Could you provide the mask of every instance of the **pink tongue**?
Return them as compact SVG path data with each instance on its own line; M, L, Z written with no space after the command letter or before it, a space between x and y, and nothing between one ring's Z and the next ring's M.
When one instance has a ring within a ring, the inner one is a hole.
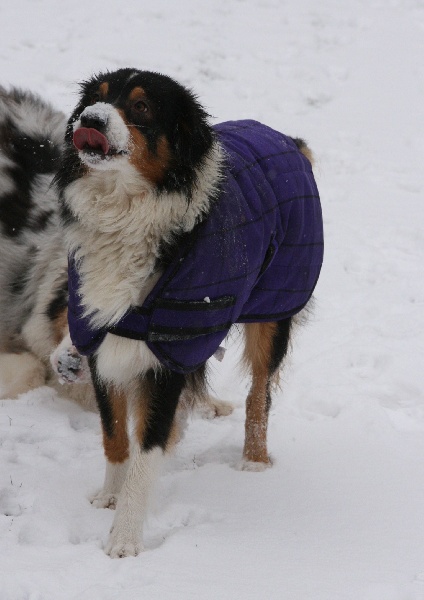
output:
M103 154L107 154L109 150L109 144L107 138L101 133L97 129L91 128L86 128L82 127L74 131L73 138L73 142L75 146L78 150L82 150L87 147L94 149L101 149Z

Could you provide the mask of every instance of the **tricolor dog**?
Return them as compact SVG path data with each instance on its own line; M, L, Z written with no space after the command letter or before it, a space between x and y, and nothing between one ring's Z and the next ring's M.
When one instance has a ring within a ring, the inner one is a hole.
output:
M323 254L323 233L320 203L306 144L253 121L235 121L213 126L193 93L169 77L157 73L127 69L97 75L81 85L81 97L66 129L64 157L56 179L59 191L65 239L69 255L69 325L73 345L88 358L101 417L107 466L104 487L95 500L96 506L116 506L115 518L106 551L112 557L136 555L142 548L142 530L149 494L163 459L174 438L176 409L182 394L199 395L204 389L206 361L216 352L233 324L243 323L245 344L243 359L253 378L247 401L243 463L246 469L261 469L271 464L267 448L267 424L272 385L288 348L293 319L310 301L319 275ZM134 437L130 439L126 422L130 413L135 418Z

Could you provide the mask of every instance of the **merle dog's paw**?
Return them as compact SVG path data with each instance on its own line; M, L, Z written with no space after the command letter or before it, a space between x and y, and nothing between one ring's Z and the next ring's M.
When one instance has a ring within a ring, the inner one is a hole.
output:
M58 374L60 383L86 383L90 380L90 376L87 358L80 355L68 336L68 337L63 340L53 353L50 358L53 369Z
M72 352L72 348L64 349L59 355L57 361L57 371L60 376L65 382L69 383L73 383L77 381L82 368L82 357L77 353Z

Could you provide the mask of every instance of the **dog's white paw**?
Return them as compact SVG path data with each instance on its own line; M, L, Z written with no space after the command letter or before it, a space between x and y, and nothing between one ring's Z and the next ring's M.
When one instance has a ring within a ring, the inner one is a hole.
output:
M258 472L262 472L270 468L272 465L271 459L267 462L261 462L251 461L243 459L236 465L236 469L241 471Z
M138 555L144 548L140 541L134 539L124 540L120 539L120 535L114 535L115 531L116 530L112 530L109 540L105 548L105 553L112 558L123 558L132 556L134 557Z
M104 492L103 490L90 497L90 501L93 506L97 508L104 508L115 509L118 499L118 494L109 492Z
M200 405L198 409L199 412L202 417L208 419L212 419L216 417L226 416L231 415L234 409L233 405L227 402L214 397L215 396L209 396L204 404Z
M228 416L233 413L234 408L232 404L228 402L212 397L211 398L211 405L215 412L215 416Z

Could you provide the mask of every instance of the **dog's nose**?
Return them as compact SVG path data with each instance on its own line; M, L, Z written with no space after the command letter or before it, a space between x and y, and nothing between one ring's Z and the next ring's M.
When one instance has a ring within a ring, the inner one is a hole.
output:
M86 109L80 116L81 126L88 128L94 128L98 130L102 130L106 127L108 120L108 115L98 111L93 110L90 106L90 109Z

